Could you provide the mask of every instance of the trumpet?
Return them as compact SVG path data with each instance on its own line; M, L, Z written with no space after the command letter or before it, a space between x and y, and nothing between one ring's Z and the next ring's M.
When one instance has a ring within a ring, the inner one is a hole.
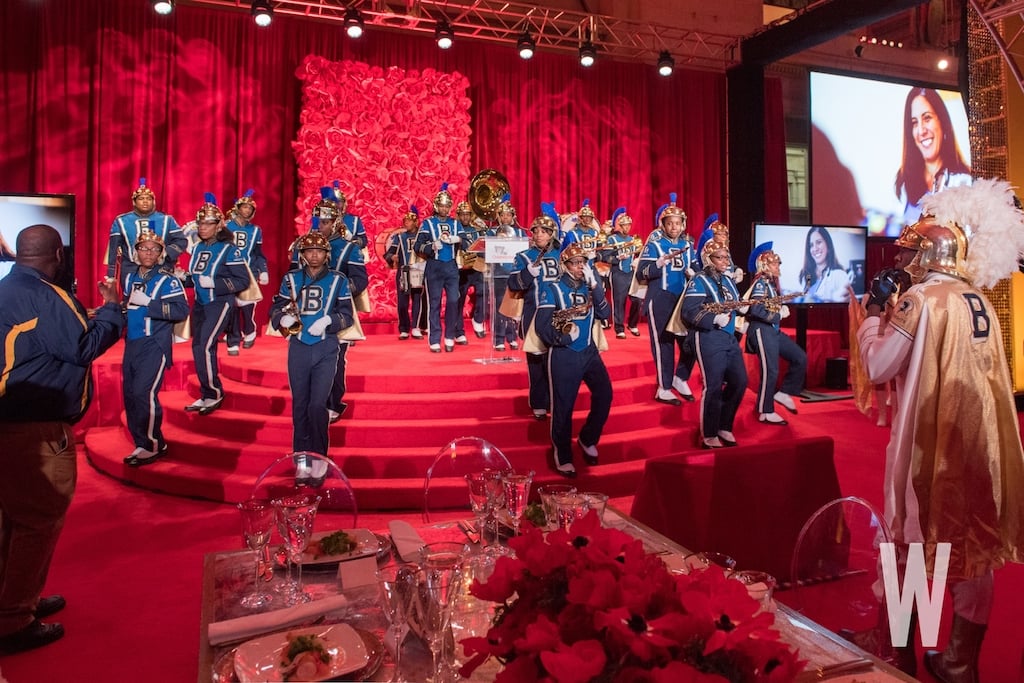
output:
M552 318L552 324L554 328L563 334L570 334L575 326L574 319L588 313L592 306L590 302L586 302L565 309L561 309L554 312Z
M785 303L798 297L803 296L803 292L795 292L790 294L751 300L735 300L720 302L712 302L702 305L702 310L717 314L731 312L746 307L760 304L773 313L778 312Z
M296 301L293 299L283 307L282 312L284 314L292 316L296 321L286 328L281 328L282 333L285 337L289 337L297 335L301 333L303 326L298 310Z

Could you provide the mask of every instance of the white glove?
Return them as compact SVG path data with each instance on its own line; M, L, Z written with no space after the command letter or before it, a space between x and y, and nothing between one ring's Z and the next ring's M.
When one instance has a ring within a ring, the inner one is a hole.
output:
M269 284L269 276L267 272L261 272L258 276L258 284L265 285Z
M279 328L286 329L291 327L298 321L295 317L289 314L284 314L280 319L278 325Z
M531 263L527 268L528 272L535 278L539 276L541 272L541 268L540 264L535 264Z
M685 276L686 274L687 279L691 279L695 277L696 274L692 267L687 267L685 271Z
M720 313L714 316L714 324L720 328L727 326L731 320L731 315L728 313Z
M357 239L357 235L352 231L350 231L346 230L344 238L348 241L354 241Z
M749 306L741 306L737 311L739 315L746 315L749 311Z
M187 277L187 272L183 269L179 267L175 267L173 275L181 282L184 283Z
M145 292L140 289L134 289L131 293L128 301L129 305L138 307L147 306L151 302L151 297L145 294Z
M780 317L782 319L789 317L790 313L788 306L782 305L779 311Z
M323 334L331 322L331 317L328 315L324 315L309 325L308 330L309 334L313 336L319 336Z
M592 267L588 264L584 264L583 271L584 279L588 287L592 289L597 286L597 281Z
M442 241L448 244L458 244L461 242L461 238L455 234L448 234L446 235L442 235L441 240Z
M656 263L659 268L664 268L667 263L671 260L671 257L667 255L660 255L657 260Z
M207 275L200 275L198 278L198 283L201 287L208 288L215 288L215 283L213 278Z
M580 335L580 330L579 325L573 324L572 328L569 334L572 341L576 341Z
M743 279L745 274L742 268L737 267L731 276L735 283L739 283Z
M442 247L442 241L440 240L434 240L433 243L434 251L437 252L441 251Z

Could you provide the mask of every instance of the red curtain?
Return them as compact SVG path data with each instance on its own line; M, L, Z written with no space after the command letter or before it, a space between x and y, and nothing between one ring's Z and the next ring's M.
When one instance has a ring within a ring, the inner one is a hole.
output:
M182 6L163 18L142 1L8 0L0 5L0 190L19 192L71 192L77 195L77 271L82 301L96 303L93 282L99 278L108 229L115 215L131 209L130 195L141 175L156 192L158 207L186 223L200 204L203 191L213 191L224 204L249 187L256 188L257 221L263 228L273 281L281 274L295 223L296 165L291 146L300 124L301 92L295 70L306 55L362 61L371 65L461 72L470 80L472 169L495 168L505 172L524 223L536 215L540 201L554 201L562 211L575 209L588 197L602 219L623 204L635 219L635 231L644 236L653 225L654 210L676 191L695 235L708 212L725 212L725 75L679 69L669 79L658 76L652 66L604 60L584 71L571 56L540 53L524 63L510 46L491 46L463 40L444 53L428 37L371 29L358 42L348 39L338 26L278 16L267 30L255 27L248 13ZM363 216L366 221L398 224L405 206L394 206L383 216Z

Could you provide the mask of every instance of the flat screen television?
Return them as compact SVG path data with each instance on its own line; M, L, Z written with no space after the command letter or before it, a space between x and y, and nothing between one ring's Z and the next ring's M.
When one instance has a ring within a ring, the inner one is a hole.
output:
M914 222L920 214L919 201L924 192L970 183L971 154L966 110L961 92L922 85L814 71L810 73L810 219L813 224L864 225L872 236L897 237L905 224Z
M16 254L17 235L25 228L39 224L49 225L60 233L64 247L65 256L63 269L57 276L57 283L68 291L73 293L75 289L74 262L75 242L75 196L70 194L17 194L0 192L0 278L5 277L13 266Z
M800 294L789 303L797 305L847 304L849 300L847 285L852 286L855 296L864 295L866 284L866 262L867 230L864 226L798 225L758 223L754 225L754 244L759 245L769 241L773 243L772 250L781 257L780 286L781 294Z

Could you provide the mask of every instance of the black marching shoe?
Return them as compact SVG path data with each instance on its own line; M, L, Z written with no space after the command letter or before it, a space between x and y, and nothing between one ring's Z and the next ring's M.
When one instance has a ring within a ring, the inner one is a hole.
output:
M43 619L53 615L63 610L66 605L66 601L64 597L60 595L51 595L53 596L41 597L38 602L34 614L35 619Z
M577 439L577 443L583 453L583 459L586 464L592 466L597 466L599 461L598 454L597 446L587 446L579 439Z
M64 636L64 628L60 623L46 624L36 619L32 623L16 632L0 637L0 654L11 654L30 650L47 645L58 640Z

